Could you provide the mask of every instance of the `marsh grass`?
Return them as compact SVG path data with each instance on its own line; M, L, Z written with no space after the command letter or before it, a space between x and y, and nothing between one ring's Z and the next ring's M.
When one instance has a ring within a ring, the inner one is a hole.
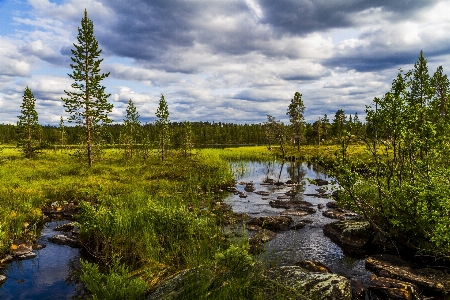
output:
M41 209L45 206L72 202L80 206L81 212L77 220L85 247L96 259L100 266L108 266L99 269L91 263L84 263L82 270L86 287L97 279L124 289L142 288L142 281L132 281L139 277L147 282L147 290L151 290L160 282L181 270L204 267L206 271L200 277L200 282L192 285L198 298L221 299L265 299L267 286L263 283L261 267L255 264L253 259L248 253L248 244L246 240L235 246L227 239L222 225L227 222L223 218L223 211L216 204L223 195L218 189L234 182L235 172L245 172L246 166L237 162L244 160L257 161L274 160L275 152L263 147L244 147L240 148L195 150L188 158L173 152L162 162L155 153L144 160L135 157L125 162L116 148L106 150L101 161L96 162L91 169L70 156L71 151L46 151L33 159L25 159L16 148L4 148L0 153L0 258L8 252L14 239L36 235L43 219ZM97 291L91 284L90 293L95 297L106 290ZM320 153L326 156L334 149L322 149ZM235 163L236 169L230 168L230 161Z

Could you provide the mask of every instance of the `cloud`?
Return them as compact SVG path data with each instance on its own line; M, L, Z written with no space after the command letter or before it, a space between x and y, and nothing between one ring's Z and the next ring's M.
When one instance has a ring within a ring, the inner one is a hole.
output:
M4 77L9 76L13 76L30 77L30 65L27 59L19 53L17 45L10 39L0 36L0 45L1 43L0 52L0 76Z

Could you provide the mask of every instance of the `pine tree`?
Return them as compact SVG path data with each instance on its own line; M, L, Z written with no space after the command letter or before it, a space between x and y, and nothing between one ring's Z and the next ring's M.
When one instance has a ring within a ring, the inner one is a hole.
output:
M124 148L124 155L127 160L132 158L134 154L137 141L142 130L140 121L139 120L139 114L131 99L130 98L126 111L126 115L124 120L123 129L120 136L121 142Z
M289 117L291 124L291 128L295 134L294 139L298 152L300 149L300 140L302 139L304 126L305 126L304 113L305 107L302 100L302 94L296 92L293 99L291 99L291 102L286 113Z
M193 145L193 139L192 126L191 122L185 121L183 123L183 149L185 159L188 155L189 154L190 156L192 151Z
M159 102L159 106L157 110L156 115L158 118L156 124L159 129L159 149L162 162L165 159L169 142L170 142L169 123L170 123L169 116L169 112L167 103L164 98L162 94Z
M17 123L17 130L19 137L18 146L22 148L26 158L32 158L36 153L39 148L38 142L35 137L39 134L40 125L38 123L38 114L35 109L35 104L36 100L30 88L27 86L24 91L22 104L21 107L21 114L22 115L18 116L19 121Z
M60 140L61 152L63 151L65 143L65 139L66 133L64 123L63 117L62 116L60 117L59 130Z
M73 55L71 58L74 63L70 65L74 72L67 75L75 81L71 86L75 91L65 91L67 98L62 98L66 110L70 115L69 122L73 122L85 128L85 138L88 163L90 167L93 165L93 147L103 125L112 122L108 117L108 113L112 112L113 105L107 102L107 98L111 95L105 93L105 87L99 84L101 81L109 76L109 73L100 73L100 65L103 59L98 59L102 51L98 46L98 43L94 35L94 29L93 22L88 17L86 9L84 15L81 21L81 28L78 28L77 44L73 44L75 48L71 50Z

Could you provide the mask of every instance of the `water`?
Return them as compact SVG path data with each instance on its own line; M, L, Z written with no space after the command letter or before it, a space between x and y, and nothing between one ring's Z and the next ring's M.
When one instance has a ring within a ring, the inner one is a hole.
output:
M258 257L269 266L286 265L293 265L297 262L303 260L319 261L330 267L333 272L349 278L357 278L363 285L368 286L370 272L365 269L365 259L352 257L343 253L342 249L323 234L323 226L336 220L324 217L318 208L318 204L324 205L333 199L320 198L304 194L317 194L316 189L320 188L309 181L317 178L331 180L328 176L312 166L296 163L260 163L252 162L246 164L245 168L238 164L233 165L238 182L248 182L253 181L256 191L270 191L269 197L247 192L247 198L240 198L236 195L231 195L224 201L232 206L233 211L247 214L252 217L279 215L284 209L271 208L268 202L294 188L284 186L279 189L272 186L260 185L265 179L270 178L284 182L290 179L299 184L294 189L298 192L297 199L312 203L317 212L301 217L292 217L296 223L305 219L313 222L298 230L291 230L278 233L274 239L265 245L265 251ZM244 191L245 184L237 184L238 191ZM331 193L333 185L321 186L327 189Z
M76 293L76 284L72 282L71 276L72 267L76 267L79 263L80 254L80 250L66 246L54 244L48 241L48 238L60 232L52 230L57 226L67 222L67 221L48 222L41 233L38 243L46 245L46 247L40 250L35 250L37 257L27 260L17 260L8 264L4 270L0 270L0 273L6 276L7 280L0 288L0 299L71 299Z

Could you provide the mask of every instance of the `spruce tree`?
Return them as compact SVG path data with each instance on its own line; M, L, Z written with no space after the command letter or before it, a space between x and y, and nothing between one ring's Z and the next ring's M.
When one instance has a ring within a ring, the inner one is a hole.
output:
M65 139L66 133L64 123L63 117L62 116L60 117L59 130L60 140L61 152L63 151L65 144Z
M169 112L167 102L162 94L159 102L159 106L157 110L156 115L158 118L156 124L159 130L159 149L162 161L164 161L167 152L167 148L170 141L169 124L170 123L169 116Z
M303 130L305 125L304 114L305 107L302 100L302 94L296 92L293 99L291 99L291 102L288 108L287 114L291 123L291 128L295 134L294 139L298 152L300 149L300 141L303 134Z
M134 104L130 98L126 111L126 115L124 120L123 129L121 135L121 142L123 146L125 159L127 160L132 158L134 154L138 138L141 133L141 124L139 120L139 114Z
M105 87L100 84L102 80L108 77L109 73L101 73L100 66L103 59L98 59L102 51L99 47L98 43L94 35L94 28L93 21L89 19L86 9L84 15L81 21L81 27L78 28L77 44L72 45L76 48L71 50L73 55L71 58L74 63L70 65L74 72L68 75L75 82L70 86L76 91L65 91L67 98L62 98L66 111L71 115L68 122L73 122L85 128L85 138L88 163L90 167L93 165L93 146L102 126L113 121L107 117L114 106L106 101L110 94L105 94Z
M38 123L38 114L35 109L35 104L36 100L30 88L27 86L24 91L22 104L21 107L21 114L22 115L18 116L19 121L17 123L17 130L19 137L18 146L22 148L26 158L32 158L36 153L39 148L38 141L36 140L36 136L39 132L40 127Z

